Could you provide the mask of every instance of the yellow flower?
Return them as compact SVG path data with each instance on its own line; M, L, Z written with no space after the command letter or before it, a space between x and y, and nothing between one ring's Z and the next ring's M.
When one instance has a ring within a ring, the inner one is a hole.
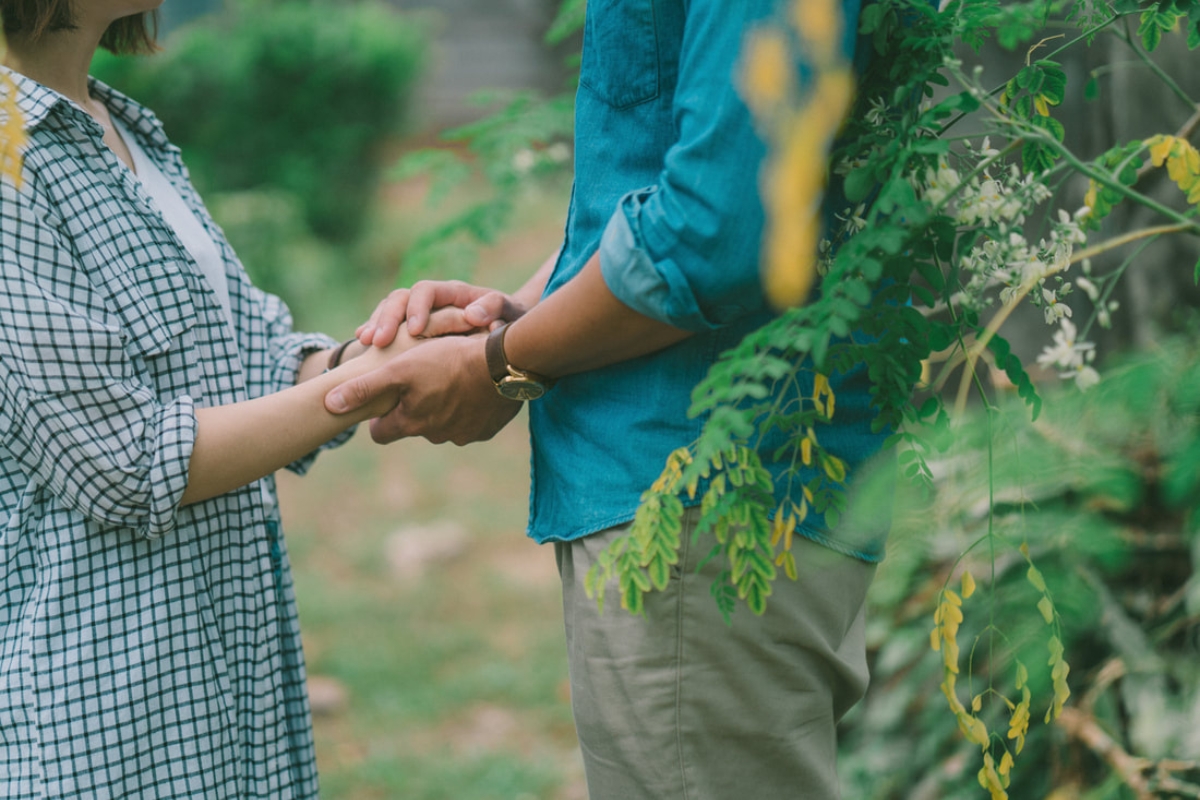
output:
M22 187L22 155L27 142L23 116L17 104L17 86L6 72L0 75L0 178L8 177L18 189ZM5 49L0 42L0 59L4 54Z
M804 39L807 49L819 65L829 63L840 50L842 20L839 7L833 0L794 0L792 7L792 21L799 35Z
M784 32L776 29L766 29L754 33L748 45L742 80L742 92L750 108L760 117L772 114L788 99L793 87L793 71Z

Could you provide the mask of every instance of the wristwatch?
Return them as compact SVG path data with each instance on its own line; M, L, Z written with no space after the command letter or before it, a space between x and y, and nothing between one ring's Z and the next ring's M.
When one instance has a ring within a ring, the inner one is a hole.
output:
M518 369L509 364L504 351L504 337L508 327L508 322L490 332L485 344L485 358L491 378L499 394L508 399L522 401L538 399L553 386L553 380L528 371Z

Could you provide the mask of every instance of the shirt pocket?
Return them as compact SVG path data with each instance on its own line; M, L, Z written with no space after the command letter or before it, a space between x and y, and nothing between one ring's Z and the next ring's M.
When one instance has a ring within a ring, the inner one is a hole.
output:
M126 350L132 374L127 377L152 387L161 401L185 394L196 395L201 381L200 354L197 349L196 334L197 314L193 299L193 288L189 280L176 265L167 261L151 261L138 264L129 274L129 279L113 292L112 300L121 317Z
M656 24L655 0L588 0L581 67L580 83L607 104L618 109L628 108L655 98L660 90L658 35Z

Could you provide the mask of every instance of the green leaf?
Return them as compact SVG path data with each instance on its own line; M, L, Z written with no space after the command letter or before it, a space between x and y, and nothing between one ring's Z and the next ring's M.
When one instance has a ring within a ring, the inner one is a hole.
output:
M1042 96L1050 105L1058 105L1062 103L1065 97L1067 78L1060 65L1052 61L1045 60L1037 62L1042 78L1040 88L1031 91Z
M876 184L873 166L865 166L849 173L845 180L843 190L847 199L852 203L859 203L866 199Z

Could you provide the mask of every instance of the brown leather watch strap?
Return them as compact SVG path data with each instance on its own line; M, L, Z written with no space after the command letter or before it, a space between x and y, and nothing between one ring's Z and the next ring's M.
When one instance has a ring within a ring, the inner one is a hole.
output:
M508 368L507 359L504 352L503 341L509 323L504 323L489 333L485 343L485 357L488 370L493 382L498 384L510 374Z

